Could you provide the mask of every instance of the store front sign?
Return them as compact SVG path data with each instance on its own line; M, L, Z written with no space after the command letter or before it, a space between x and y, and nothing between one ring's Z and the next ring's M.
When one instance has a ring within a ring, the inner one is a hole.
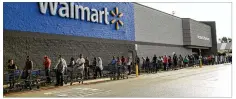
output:
M210 39L209 38L204 36L198 36L200 35L196 36L199 38L197 39L206 40L210 41Z
M85 7L80 5L76 5L72 2L68 3L64 2L39 2L39 4L40 12L45 15L47 12L48 9L50 14L51 15L53 16L58 15L63 18L69 18L84 21L96 23L102 24L104 23L105 25L114 24L116 25L116 30L120 29L119 28L119 26L123 26L125 24L120 20L113 19L110 21L108 20L108 16L111 15L114 17L118 17L119 18L123 16L123 13L118 13L118 9L116 6L115 11L110 11L110 15L107 8L105 6L103 10L99 10L92 8L91 10L89 7Z

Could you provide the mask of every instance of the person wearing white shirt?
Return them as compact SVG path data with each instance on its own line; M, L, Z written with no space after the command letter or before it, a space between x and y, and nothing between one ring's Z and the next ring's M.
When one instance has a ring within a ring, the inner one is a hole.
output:
M76 60L76 64L78 72L79 74L80 72L79 76L80 74L80 79L84 80L83 79L84 75L84 67L85 59L84 59L82 54L80 54L80 57ZM80 82L79 81L79 83L80 83ZM83 83L83 82L82 81L82 83Z
M129 74L130 76L131 72L131 68L132 58L130 57L126 58L128 59L127 66L128 66Z
M60 83L60 86L63 86L63 74L65 73L67 66L65 59L62 58L60 54L59 57L59 59L54 69L56 69L56 77L57 81L56 85L57 87Z
M215 59L215 64L218 64L218 56L216 54Z
M102 61L101 57L98 57L98 62L96 68L96 77L98 72L99 74L99 76L102 77L102 72L103 68Z

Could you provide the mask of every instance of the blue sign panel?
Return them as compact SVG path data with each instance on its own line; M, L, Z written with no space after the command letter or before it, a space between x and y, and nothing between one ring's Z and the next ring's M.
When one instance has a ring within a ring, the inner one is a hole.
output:
M81 3L75 2L77 3L69 2L71 3L57 2L45 2L35 3L37 2L15 3L7 2L3 3L4 10L3 20L4 18L4 30L15 30L20 31L39 32L43 33L56 34L69 35L91 37L102 38L122 40L127 40L134 41L135 37L134 36L135 29L134 28L134 9L132 3L84 3L86 2Z

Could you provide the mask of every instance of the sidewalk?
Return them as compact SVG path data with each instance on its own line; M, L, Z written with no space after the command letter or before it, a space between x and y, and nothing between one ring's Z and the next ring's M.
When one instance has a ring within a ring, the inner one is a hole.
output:
M84 83L82 84L78 82L74 82L72 86L75 85L81 85L79 84L83 85L87 85L101 83L112 81L118 81L116 80L110 80L110 78L99 78L97 79L86 80L82 82ZM58 87L51 85L46 86L42 86L38 89L34 89L30 91L36 91L45 90L54 89L62 87L66 87L71 86L69 82L68 83L63 85L64 86L56 86ZM29 90L23 90L25 91L14 92L10 92L5 94L5 96L9 94L16 94L20 93L29 92ZM132 74L127 77L131 78L136 78L136 75L134 74ZM3 88L6 88L7 86L8 85L3 85ZM126 80L124 79L119 79L122 80Z
M99 78L97 79L86 80L82 83L84 84L80 84L79 82L74 82L72 86L75 85L85 85L94 84L107 82L112 81L118 81L116 80L110 80L110 78ZM69 82L67 84L63 84L65 85L63 86L56 87L52 85L44 86L40 87L40 89L36 89L36 90L33 89L32 91L38 91L43 90L54 89L62 87L71 86ZM171 71L158 71L158 73L140 73L142 74L138 76L147 76L151 74L156 75L156 74L160 76L168 76L168 73L171 73L172 69ZM128 76L130 80L131 77L132 78L136 78L136 74L132 74ZM188 68L184 68L187 69L195 69L200 67L186 67ZM176 71L180 72L184 69L178 69L180 70L173 70ZM11 92L7 94L16 93L20 93L18 92ZM8 85L3 85L4 88L8 87L6 86ZM24 90L26 91L19 91L22 92L26 92L29 90ZM126 80L124 79L119 79L122 80Z

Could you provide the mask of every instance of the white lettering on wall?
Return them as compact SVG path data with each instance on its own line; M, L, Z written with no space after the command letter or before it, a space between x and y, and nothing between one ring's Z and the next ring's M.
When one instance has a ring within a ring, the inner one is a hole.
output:
M69 18L76 19L85 20L85 16L86 17L86 21L90 21L96 23L101 23L110 24L108 20L109 11L108 13L107 8L102 9L104 10L99 11L96 9L91 9L91 11L89 7L84 7L80 5L76 5L72 2L68 3L64 2L56 3L58 2L39 2L39 5L40 11L42 14L46 14L48 9L49 9L49 13L53 16L58 14L61 17L65 18Z
M48 3L39 2L40 11L42 14L46 14L47 9L48 7Z
M72 18L73 20L74 16L74 3L72 1L70 4L70 18Z
M203 36L199 36L198 34L197 38L198 36L198 39L206 40L210 41L210 38Z
M105 24L109 24L108 18L108 14L109 14L107 10L107 8L104 8L105 13L104 17L105 15Z
M49 5L51 15L56 15L56 11L58 3L56 2L50 2Z
M59 16L64 17L70 18L69 17L69 7L67 3L64 2L59 4L63 5L64 6L60 8L59 11Z
M98 11L95 9L91 9L92 13L91 17L91 21L97 23L98 21Z

